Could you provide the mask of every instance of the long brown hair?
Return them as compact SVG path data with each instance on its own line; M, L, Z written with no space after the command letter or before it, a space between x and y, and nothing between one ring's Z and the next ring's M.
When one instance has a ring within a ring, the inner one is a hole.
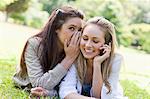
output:
M59 51L60 49L58 45L60 42L57 36L56 30L61 28L62 26L69 18L78 17L82 19L84 18L84 17L83 13L76 9L70 6L65 6L54 10L51 14L47 23L45 26L42 30L42 31L32 37L37 37L41 38L37 53L38 56L39 49L42 47L42 49L40 53L40 63L42 67L43 71L43 73L47 72L49 70L53 69L58 63L62 61L62 60L65 56L65 53L63 49L61 50L63 51ZM25 77L27 74L27 70L25 60L25 53L28 43L27 41L26 43L23 50L21 57L20 64L20 70L19 72L21 77Z
M85 24L85 25L83 29L83 31L85 27L90 24L94 24L98 26L99 26L100 30L101 28L105 34L105 44L109 44L110 41L111 43L111 50L110 55L106 60L105 59L101 65L101 68L102 78L105 85L108 89L108 93L107 91L108 94L111 90L111 87L109 81L108 83L108 79L110 75L112 64L112 60L114 56L114 50L115 46L117 43L116 44L116 40L115 36L116 38L115 32L114 25L110 22L104 18L102 17L95 17L91 19ZM87 59L85 59L80 50L80 53L77 59L77 63L76 61L77 66L76 66L80 81L83 85L84 82L84 80L87 70Z

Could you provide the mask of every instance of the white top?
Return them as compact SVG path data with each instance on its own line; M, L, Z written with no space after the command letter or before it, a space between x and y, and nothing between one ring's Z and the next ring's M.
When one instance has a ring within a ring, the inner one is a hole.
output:
M111 86L111 92L108 94L107 95L108 90L103 83L101 94L101 99L124 99L123 95L123 91L121 85L120 87L119 78L119 72L121 67L121 63L123 59L122 55L116 54L114 60L113 59L112 70L110 76L108 80ZM81 94L82 85L81 84L78 77L77 71L75 67L75 65L73 65L69 70L67 74L63 80L62 81L60 85L59 94L61 99L65 97L71 93L76 93Z

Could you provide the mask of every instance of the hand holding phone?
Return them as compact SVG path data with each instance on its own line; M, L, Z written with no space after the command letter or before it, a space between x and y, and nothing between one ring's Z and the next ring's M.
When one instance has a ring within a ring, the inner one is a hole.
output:
M100 54L94 58L94 61L100 63L101 63L110 56L111 48L111 43L108 44L110 45L105 44L99 48L100 52Z

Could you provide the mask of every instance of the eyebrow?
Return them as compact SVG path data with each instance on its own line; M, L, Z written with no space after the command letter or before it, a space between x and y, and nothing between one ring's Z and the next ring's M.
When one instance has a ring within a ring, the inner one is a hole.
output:
M72 24L68 26L72 26L77 27L76 25Z
M96 39L100 39L97 37L92 37L92 38ZM86 34L82 36L87 36L88 37Z
M100 41L101 40L97 37L93 37L94 40L96 40Z
M98 37L93 37L94 39L98 39Z

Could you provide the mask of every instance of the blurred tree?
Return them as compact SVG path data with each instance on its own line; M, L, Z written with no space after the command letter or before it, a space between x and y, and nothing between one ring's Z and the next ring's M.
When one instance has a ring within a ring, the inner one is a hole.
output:
M1 1L0 2L0 11L2 11L6 13L6 22L7 20L9 15L13 13L20 13L26 11L28 9L30 0L3 0Z
M39 3L40 1L43 5L43 10L49 12L47 13L51 13L52 10L58 7L59 7L67 2L69 0L39 0Z
M0 11L5 11L7 5L9 5L9 4L14 2L16 0L0 0Z
M109 20L115 25L117 32L117 38L119 42L119 40L120 36L123 32L124 34L123 27L128 24L127 18L126 20L124 13L124 10L121 3L119 2L121 1L115 0L81 0L83 1L79 0L76 0L75 6L76 5L85 12L87 19L95 16L102 16ZM90 6L87 6L88 5Z
M26 11L29 6L29 1L31 0L19 0L15 1L6 6L6 9L5 9L7 13L19 12L23 12Z
M73 3L71 4L76 6L84 12L86 16L86 19L88 19L95 16L100 16L100 13L98 9L105 0L76 0L75 2L71 2Z
M131 17L135 17L135 20L133 20L133 23L150 23L149 18L150 20L150 14L149 16L150 10L150 0L128 0L128 2L129 2L133 5L137 7L140 11L137 15ZM130 9L129 10L130 12Z
M124 15L125 13L126 18L128 18L128 22L131 24L136 22L137 20L137 16L140 20L141 19L143 18L139 18L142 16L138 17L138 16L141 12L142 10L138 8L135 4L133 4L127 0L123 1L125 2L121 1L121 5L122 4L124 11Z
M49 15L48 12L42 10L43 8L43 4L41 3L37 0L31 0L30 3L30 5L26 12L20 13L19 12L11 13L9 16L9 20L10 18L12 22L19 24L21 24L29 26L36 28L41 28L43 24L47 21Z
M105 17L107 19L111 21L115 26L116 27L117 39L120 45L121 42L120 41L121 34L125 33L128 31L124 31L123 28L124 26L128 24L128 20L125 18L124 11L122 4L117 0L107 0L97 9L100 11L100 15Z
M28 9L30 0L19 0L15 1L6 6L5 12L6 10L6 12L8 18L9 14L14 13L20 13L26 11Z

